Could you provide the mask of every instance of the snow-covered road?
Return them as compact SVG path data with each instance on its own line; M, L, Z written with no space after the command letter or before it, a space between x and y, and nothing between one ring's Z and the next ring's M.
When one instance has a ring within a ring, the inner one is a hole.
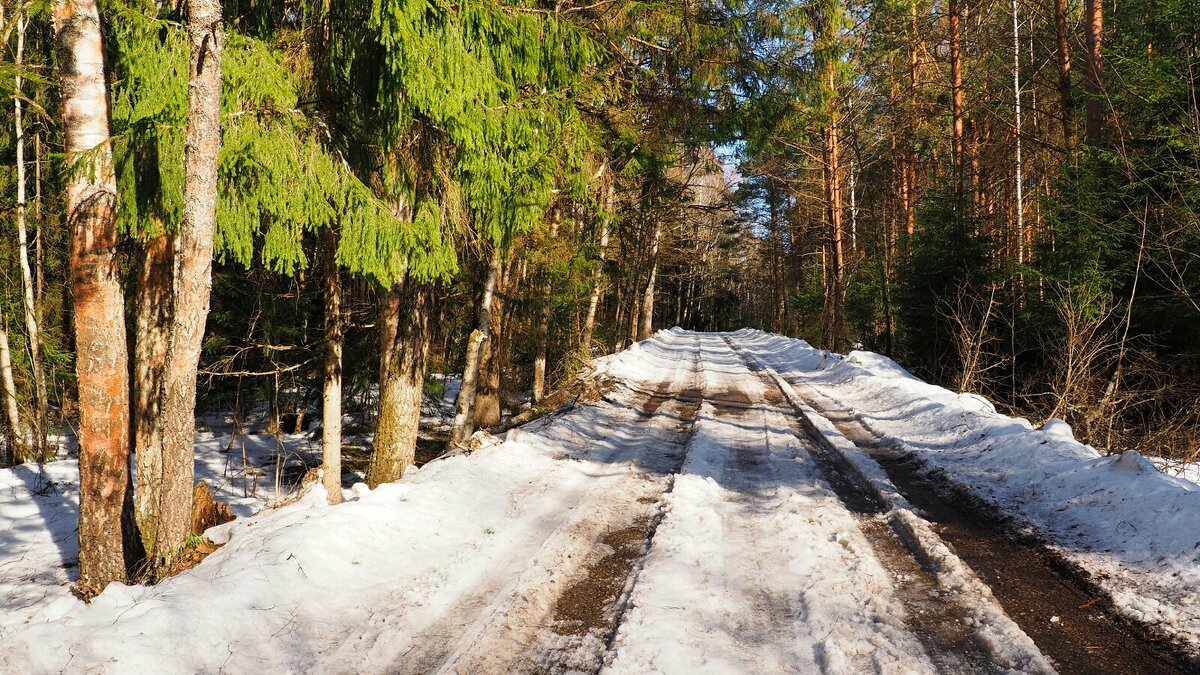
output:
M972 570L974 542L1009 536L947 525L912 479L873 447L839 402L856 393L855 381L832 373L843 361L797 341L752 331L718 335L673 329L598 362L588 381L589 399L508 433L504 442L428 464L400 481L371 491L357 485L344 504L329 508L319 487L297 503L236 521L208 533L225 545L194 569L153 587L112 586L89 606L62 607L26 627L0 632L0 672L231 672L464 673L553 672L671 673L853 673L1088 672L1040 623L1055 629L1076 615L1022 602L1023 594L1043 594L1045 589L1008 577L1002 593L991 570ZM1169 664L1133 651L1120 672L1161 672ZM894 384L901 375L880 361Z

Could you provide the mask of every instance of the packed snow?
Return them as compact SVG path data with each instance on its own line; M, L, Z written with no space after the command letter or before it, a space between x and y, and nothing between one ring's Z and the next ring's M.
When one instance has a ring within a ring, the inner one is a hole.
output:
M73 459L0 471L0 672L504 672L532 668L555 672L927 673L936 669L900 598L897 583L813 459L812 441L796 431L797 410L807 407L850 409L867 426L1041 531L1081 564L1101 575L1123 610L1196 642L1200 488L1164 474L1135 452L1109 458L1075 442L1061 421L1042 430L996 413L985 399L928 386L885 357L860 351L842 358L795 340L753 331L719 335L670 330L596 363L587 380L596 392L470 453L438 459L375 491L358 483L332 508L318 483L292 503L268 507L273 478L263 475L253 495L228 434L212 428L198 435L197 470L242 517L205 534L223 546L193 569L150 587L114 584L87 606L67 591L74 574L78 471ZM975 635L1001 668L1048 673L1049 663L874 462L814 412L815 433L850 462L887 504L893 529L907 534L946 591L970 604ZM619 593L604 600L602 622L565 620L557 604L569 589L585 586L614 551L606 535L643 530L647 538ZM247 436L247 465L266 467L275 450L275 438ZM312 451L305 436L287 439L296 455Z

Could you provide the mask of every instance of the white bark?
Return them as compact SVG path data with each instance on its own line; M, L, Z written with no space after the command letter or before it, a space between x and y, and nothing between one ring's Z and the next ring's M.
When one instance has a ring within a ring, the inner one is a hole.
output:
M1023 207L1023 169L1022 146L1022 111L1020 70L1020 45L1019 20L1017 0L1011 0L1014 54L1013 59L1013 82L1015 102L1014 107L1014 116L1016 143L1015 148L1015 174L1016 202L1014 207L1016 224L1018 264L1024 264L1025 231Z
M477 317L477 327L472 332L468 341L466 358L460 390L456 402L456 411L451 434L451 444L462 444L474 433L474 406L484 345L489 336L492 305L501 264L500 250L493 251L489 269Z
M48 399L40 351L41 337L35 302L33 278L30 265L26 217L27 207L27 182L25 160L25 141L22 94L23 79L20 74L23 58L25 30L24 14L17 14L17 45L15 55L16 68L14 106L17 188L16 221L18 240L19 263L22 279L22 298L28 349L35 392L35 409L31 441L41 461L46 460L46 419Z
M10 345L7 330L0 319L0 385L3 389L3 394L5 416L8 427L9 451L12 464L16 464L20 458L21 453L24 446L24 440L15 391L15 383L12 371Z

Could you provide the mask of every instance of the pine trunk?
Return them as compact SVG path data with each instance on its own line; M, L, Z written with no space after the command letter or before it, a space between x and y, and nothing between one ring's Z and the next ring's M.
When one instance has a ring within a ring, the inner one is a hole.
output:
M429 326L433 302L432 289L409 282L402 287L394 287L388 294L395 297L396 317L396 325L385 377L381 388L379 416L374 442L374 450L367 476L367 484L372 487L401 478L407 467L414 464L426 363L430 349L432 336Z
M1068 153L1073 149L1074 140L1074 132L1072 120L1073 108L1071 101L1071 63L1069 37L1067 26L1067 0L1055 0L1055 25L1057 41L1059 74L1059 91L1064 143L1064 147Z
M1104 104L1103 99L1103 67L1102 52L1103 30L1103 8L1100 0L1085 0L1086 14L1085 20L1087 56L1085 78L1085 87L1088 97L1086 107L1086 138L1089 145L1095 146L1099 145L1102 133Z
M474 407L484 343L487 339L491 321L492 304L501 265L500 251L494 248L477 314L476 327L468 338L465 362L460 390L456 400L456 412L451 434L451 444L463 444L475 430Z
M79 413L78 439L80 448L79 591L87 598L100 592L109 582L127 580L125 523L129 514L129 380L123 297L116 257L116 182L109 140L108 102L99 15L95 0L55 0L54 14L63 114L63 132L68 172L66 200L74 306Z
M918 29L916 0L911 0L910 5L909 68L908 117L907 122L908 137L905 142L906 148L905 163L903 169L902 192L906 233L911 237L915 231L915 212L917 172L916 134L918 113L918 79L919 61L918 48L920 37Z
M829 117L825 135L825 152L828 222L830 226L829 266L827 295L828 299L824 327L826 348L836 351L842 349L845 331L843 313L845 286L841 179L840 156L840 115L835 62L832 58L825 64L828 112ZM829 34L825 39L832 40L837 38Z
M951 63L952 97L953 151L958 184L956 190L962 190L962 176L965 166L963 81L961 51L961 19L958 0L949 0L948 10L949 16L950 36L949 47Z

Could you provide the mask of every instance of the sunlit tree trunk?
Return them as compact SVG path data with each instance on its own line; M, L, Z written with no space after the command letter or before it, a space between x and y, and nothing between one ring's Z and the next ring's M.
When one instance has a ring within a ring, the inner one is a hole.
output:
M534 362L531 398L533 403L540 403L545 396L547 367L551 330L551 325L553 321L553 290L551 272L548 266L542 271L545 276L541 290L541 296L543 303L541 309L541 321L537 329L537 347ZM549 235L549 241L551 246L557 237L561 218L559 212L555 210Z
M451 444L463 444L475 430L474 407L483 352L484 343L488 338L491 322L492 307L498 278L502 264L499 248L493 250L483 291L479 304L475 327L468 339L461 386L456 402L456 412L451 434Z
M906 150L901 189L906 231L911 238L915 231L915 212L917 172L916 136L918 109L918 81L920 34L918 30L917 11L917 0L910 0L909 73L907 130L909 135L905 142Z
M25 436L20 418L15 381L13 375L10 344L8 332L2 317L0 317L0 385L3 389L2 393L4 406L8 450L11 463L16 464L27 459L26 454L27 450Z
M640 319L637 335L638 340L648 339L653 334L653 328L659 245L661 236L661 222L655 218L648 257L649 261L649 269L645 286L643 290L640 307Z
M596 316L603 290L607 250L609 239L609 228L606 220L600 224L598 245L599 251L599 263L593 271L588 307L585 317L581 339L581 344L586 355L591 356ZM611 195L611 185L606 192Z
M325 339L324 345L322 429L322 458L323 484L330 504L341 503L342 385L343 326L340 272L336 261L337 247L337 232L331 227L327 227L320 233L323 262Z
M474 410L474 427L486 429L500 424L502 417L501 383L503 358L502 353L502 342L505 336L505 304L501 295L507 287L511 265L503 266L496 284L489 318L488 335L483 344Z
M1014 117L1015 148L1014 152L1015 196L1014 210L1015 218L1015 242L1018 266L1018 283L1023 291L1024 282L1025 242L1024 197L1024 169L1022 149L1022 95L1020 73L1020 45L1019 16L1017 0L1011 0L1013 43L1014 48L1013 63Z
M948 7L950 35L949 40L949 48L951 64L952 96L952 117L953 161L956 168L956 190L962 191L963 172L965 168L964 113L963 80L961 50L961 11L957 0L949 0Z
M79 591L89 597L101 591L109 582L127 579L125 527L129 504L129 380L123 297L116 257L116 182L109 140L108 100L98 8L94 0L55 0L54 14L63 114L63 132L68 174L66 189L67 221L70 233L70 261L74 307L79 411L80 485L79 538L80 560Z
M45 461L47 457L46 434L48 399L45 377L41 357L41 334L35 301L34 284L29 258L29 249L26 216L27 210L27 182L25 158L25 140L22 93L23 81L20 70L23 64L24 42L26 25L23 13L18 13L16 30L17 42L14 61L16 68L14 107L16 167L16 200L15 217L18 240L18 253L22 282L22 297L28 349L35 396L35 408L32 418L33 422L30 441L40 460Z
M1103 8L1100 0L1085 0L1085 22L1087 55L1085 77L1085 89L1088 95L1086 106L1086 138L1089 145L1099 145L1102 133L1104 108L1103 93L1103 64L1102 53L1103 31Z
M152 570L169 567L190 531L194 470L196 387L198 366L210 301L212 262L217 196L217 162L220 143L220 93L222 81L223 25L219 0L187 0L187 33L190 44L189 92L184 157L184 187L183 220L177 232L149 245L147 266L156 265L152 287L162 288L163 305L157 310L166 330L159 343L146 350L138 348L134 370L138 375L139 429L146 423L157 424L158 442L138 436L138 518L142 541ZM164 348L162 373L156 377L153 373L157 364L140 361L147 352ZM160 447L160 458L151 453Z
M835 53L838 38L832 16L824 16L821 22L819 39L826 53L823 66L824 92L827 118L824 133L824 154L827 220L829 226L828 245L826 304L824 315L824 339L826 348L833 350L844 348L845 330L843 311L845 294L844 235L843 226L840 151L840 139L841 127L837 72L838 59Z
M1067 26L1067 0L1055 0L1055 25L1057 41L1059 76L1058 84L1061 110L1064 147L1069 153L1074 146L1073 107L1071 101L1071 62L1069 38Z
M371 462L367 475L367 483L372 487L401 478L406 468L414 464L426 363L431 346L430 317L433 312L432 289L410 280L389 290L388 306L395 306L396 329L392 332L393 342L380 395L380 408Z

